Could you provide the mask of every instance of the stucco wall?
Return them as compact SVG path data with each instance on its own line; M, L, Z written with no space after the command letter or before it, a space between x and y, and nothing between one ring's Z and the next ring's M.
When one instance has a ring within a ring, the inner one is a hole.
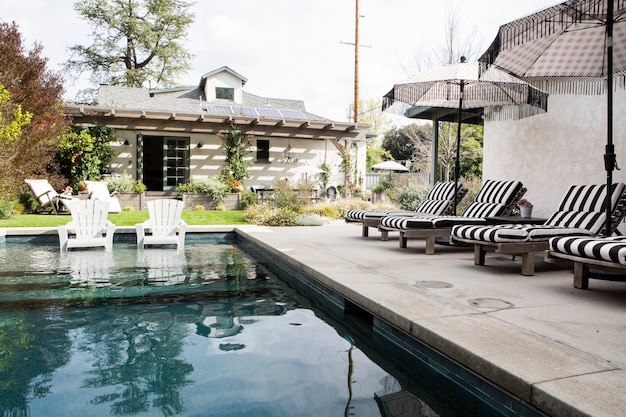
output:
M553 212L570 184L607 183L603 157L606 143L606 96L593 96L551 95L548 102L548 113L517 121L489 122L485 123L483 178L504 179L519 179L528 189L526 196L534 205L533 215L546 216ZM613 136L618 165L626 166L626 120L623 116L626 112L626 91L618 89L614 96L614 121ZM613 172L614 181L626 182L626 170Z
M249 169L251 176L246 182L245 186L270 187L275 180L287 178L295 185L300 181L305 181L305 175L292 173L288 171L306 162L310 165L316 167L324 161L331 167L332 173L330 185L344 185L344 176L340 169L341 159L337 150L331 142L326 140L296 139L260 137L257 139L268 139L270 143L269 163L255 163L256 157L256 138L252 139L248 160L252 162ZM215 134L173 134L169 136L189 137L190 161L190 174L193 179L200 180L219 174L224 166L225 155L222 141ZM115 132L118 140L113 146L118 155L110 165L112 174L128 174L135 178L136 164L136 132L127 130L119 130ZM365 166L365 144L359 143L356 160L360 173L364 172ZM290 164L283 164L278 161L291 143L292 155L298 159L298 163ZM163 132L143 132L144 136L163 135ZM317 184L317 177L308 177L309 182ZM128 139L129 146L122 144ZM202 147L198 147L198 143L202 143Z

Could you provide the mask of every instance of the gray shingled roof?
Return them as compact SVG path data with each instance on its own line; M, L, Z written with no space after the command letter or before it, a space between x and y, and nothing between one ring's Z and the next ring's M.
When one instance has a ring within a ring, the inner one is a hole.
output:
M188 113L211 114L216 107L232 106L235 113L242 112L246 113L254 112L254 109L264 109L285 110L292 119L331 121L329 119L306 112L304 102L300 100L281 99L261 97L244 91L242 104L224 102L223 100L212 102L203 101L204 93L199 87L183 87L160 90L102 85L99 89L97 100L97 106L152 111L160 111L176 113Z

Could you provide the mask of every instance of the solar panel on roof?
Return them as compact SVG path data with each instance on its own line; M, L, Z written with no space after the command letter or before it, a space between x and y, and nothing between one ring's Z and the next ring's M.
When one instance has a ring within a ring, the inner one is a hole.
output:
M283 117L291 119L306 119L305 115L300 111L294 110L281 110Z
M279 110L275 109L259 108L257 108L259 115L266 117L281 118L283 117Z
M231 106L213 105L208 105L207 104L206 109L209 114L218 115L223 115L225 116L233 114L233 112Z
M247 107L242 107L240 108L239 108L241 112L242 113L247 116L258 116L259 114L255 108Z

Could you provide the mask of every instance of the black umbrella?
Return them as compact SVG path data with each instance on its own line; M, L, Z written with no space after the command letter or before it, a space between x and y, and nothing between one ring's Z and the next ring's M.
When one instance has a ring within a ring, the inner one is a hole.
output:
M518 119L547 111L547 94L521 80L495 68L484 72L480 78L477 64L468 64L463 57L460 64L449 65L420 73L396 85L383 98L383 110L399 104L401 109L405 110L419 106L439 108L452 108L457 110L457 136L455 169L454 174L456 191L458 191L458 183L460 171L460 148L461 128L464 112L468 109L476 109L485 108L485 117L491 120ZM453 208L456 212L456 199Z
M613 78L620 78L623 86L626 70L626 0L570 0L508 23L500 27L498 34L486 53L479 60L482 69L498 67L547 90L557 90L569 94L607 94L607 139L604 160L607 175L606 228L607 236L611 234L611 192L613 171L616 167L616 159L613 141Z

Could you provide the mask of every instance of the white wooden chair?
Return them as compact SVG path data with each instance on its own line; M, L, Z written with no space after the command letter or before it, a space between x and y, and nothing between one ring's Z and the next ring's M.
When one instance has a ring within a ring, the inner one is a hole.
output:
M89 195L89 199L95 199L107 201L109 202L109 213L118 213L122 211L118 198L114 196L117 193L110 193L108 189L107 183L103 181L85 181Z
M39 203L41 208L44 209L50 210L51 213L57 214L63 204L67 208L69 208L67 202L74 200L74 198L70 195L63 195L58 193L50 184L47 179L26 179L24 180Z
M142 223L136 225L137 241L138 248L144 248L145 245L159 245L176 244L179 249L184 247L186 228L187 224L181 218L182 213L184 206L184 202L180 200L168 199L162 199L148 201L147 206L149 214L149 219Z
M69 204L72 220L63 226L57 226L61 251L65 251L71 248L103 247L107 250L111 250L115 229L115 225L107 220L109 202L100 200L76 200Z

